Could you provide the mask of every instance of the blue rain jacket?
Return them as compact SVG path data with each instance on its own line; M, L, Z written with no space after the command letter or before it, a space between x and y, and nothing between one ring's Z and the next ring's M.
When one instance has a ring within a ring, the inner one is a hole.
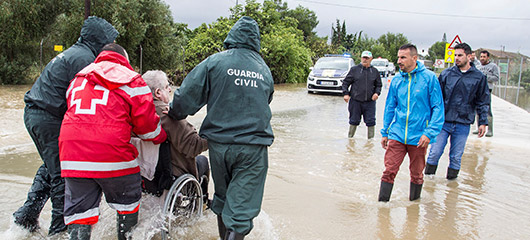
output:
M433 72L426 69L424 65L417 61L417 67L409 73L400 71L392 80L386 100L384 116L384 125L381 131L382 136L409 145L417 145L422 135L426 136L430 139L430 143L434 143L438 134L441 130L444 122L444 108L441 89L438 80Z

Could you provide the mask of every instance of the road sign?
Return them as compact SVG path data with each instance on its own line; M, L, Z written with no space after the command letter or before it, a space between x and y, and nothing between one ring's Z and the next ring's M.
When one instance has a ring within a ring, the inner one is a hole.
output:
M54 45L54 51L60 52L63 51L63 45Z
M455 37L449 45L448 49L449 48L454 49L454 45L455 46L458 44L462 43L462 42L458 35L455 36Z
M454 61L454 49L448 47L451 45L448 43L446 43L445 56L444 58L446 63L453 63Z
M432 65L436 68L443 68L444 66L444 59L436 59L434 64Z

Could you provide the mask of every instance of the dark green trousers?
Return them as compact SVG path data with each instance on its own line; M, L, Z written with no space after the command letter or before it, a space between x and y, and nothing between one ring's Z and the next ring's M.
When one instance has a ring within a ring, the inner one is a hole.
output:
M223 144L208 141L212 176L214 181L215 191L212 206L212 211L216 214L221 216L226 228L242 234L246 235L252 230L253 226L252 220L259 214L261 207L265 183L268 167L268 157L267 146L261 145Z

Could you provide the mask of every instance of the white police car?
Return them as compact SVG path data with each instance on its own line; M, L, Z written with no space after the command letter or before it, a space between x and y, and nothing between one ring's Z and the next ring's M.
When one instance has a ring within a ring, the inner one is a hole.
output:
M349 69L355 65L354 61L348 53L344 55L327 55L324 57L318 59L314 66L311 70L307 79L307 89L309 93L327 92L328 93L342 93L342 82L346 76L349 71Z

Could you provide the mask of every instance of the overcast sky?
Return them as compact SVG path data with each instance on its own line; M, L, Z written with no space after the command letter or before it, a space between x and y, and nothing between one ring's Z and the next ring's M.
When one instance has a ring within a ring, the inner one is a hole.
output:
M483 0L448 0L442 1L420 0L382 0L374 1L342 0L284 0L288 5L289 9L294 9L299 5L309 9L316 13L319 23L316 30L318 36L330 36L331 28L338 18L341 22L345 20L348 34L355 33L362 30L369 37L376 38L388 32L397 33L403 33L412 43L417 45L419 51L428 49L435 41L441 41L445 32L449 42L457 35L474 49L479 48L500 49L504 46L505 51L518 52L530 56L530 2L526 0L505 0L501 1ZM164 0L170 6L175 22L186 23L191 30L204 23L211 23L221 16L229 17L230 13L229 8L233 7L236 3L245 4L245 0Z

